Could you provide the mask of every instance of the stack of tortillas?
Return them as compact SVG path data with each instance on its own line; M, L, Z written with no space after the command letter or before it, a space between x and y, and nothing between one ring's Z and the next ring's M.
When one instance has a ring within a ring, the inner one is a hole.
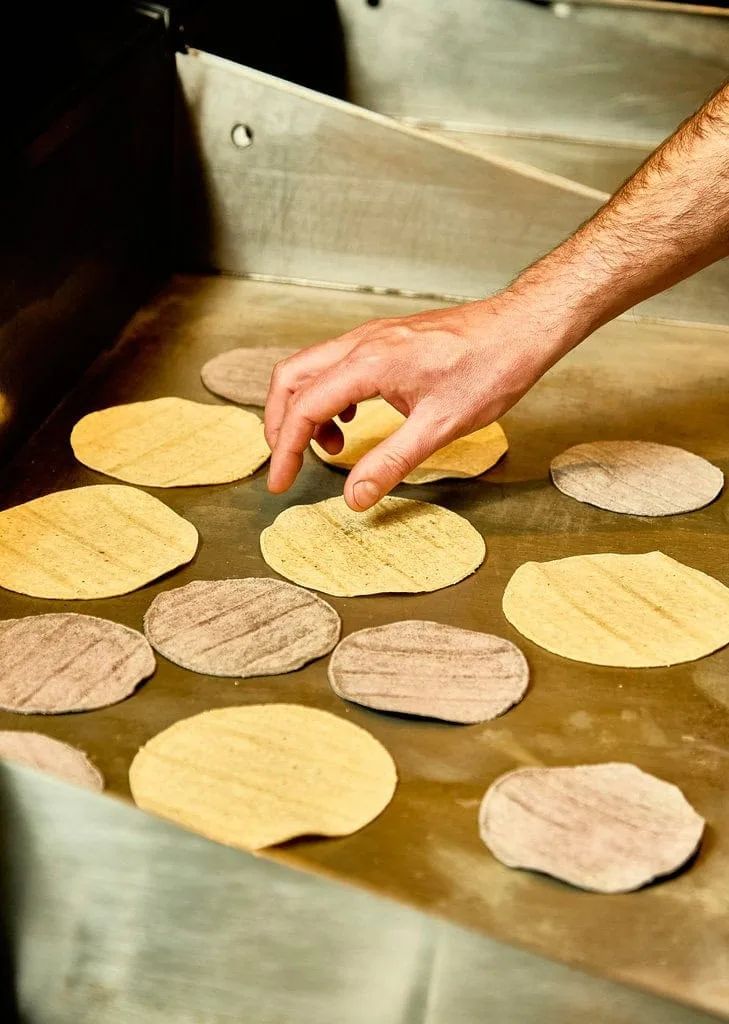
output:
M0 586L36 597L64 599L92 599L125 594L169 572L192 559L197 549L198 535L195 527L154 497L134 488L118 485L100 485L57 492L0 512Z
M474 572L485 559L485 543L480 534L462 517L438 505L387 496L366 513L353 512L340 497L309 505L291 507L283 512L261 534L261 549L266 562L277 572L300 585L337 596L349 596L390 592L416 593L435 590L454 584Z
M397 781L395 765L385 748L363 729L324 711L290 704L272 704L214 710L180 721L150 740L135 757L128 776L134 801L141 807L227 845L255 851L303 835L343 836L359 830L380 814L391 800Z
M478 476L494 466L508 449L508 442L501 426L496 422L467 436L452 442L429 457L404 479L405 484L423 484L449 478L466 478ZM336 455L329 454L315 441L311 442L312 449L323 461L343 469L351 469L359 459L401 426L406 418L380 397L359 404L354 419L340 425L344 438L344 448Z
M90 468L130 483L149 486L166 487L225 483L248 477L269 458L270 451L265 441L262 422L256 414L225 405L209 405L174 397L163 398L113 407L86 415L73 427L71 445L78 460Z

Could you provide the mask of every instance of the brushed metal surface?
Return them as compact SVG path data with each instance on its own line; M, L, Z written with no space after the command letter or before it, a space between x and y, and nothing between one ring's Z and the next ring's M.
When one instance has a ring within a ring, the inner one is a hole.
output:
M22 768L0 768L0 826L7 841L0 856L7 895L1 907L15 960L18 1003L24 1024L226 1024L474 1024L488 1019L503 1024L547 1024L568 1021L595 1024L709 1024L715 1017L563 967L375 896L218 846L113 801L74 790ZM8 1012L4 1024L17 1024Z
M212 267L230 274L253 274L441 296L478 297L504 288L523 268L557 244L597 209L607 194L535 168L493 156L481 156L353 106L202 53L177 56L182 100L178 152L180 245L187 249L186 268ZM650 315L686 320L729 323L729 261L722 262L640 307ZM237 124L247 125L253 143L241 150L231 139Z
M729 648L696 663L665 669L631 671L594 667L560 659L522 640L508 624L499 609L503 587L520 563L596 551L637 552L658 549L727 583L728 496L692 515L657 521L620 516L583 505L559 493L548 481L549 460L569 445L597 438L635 437L688 447L729 471L729 330L624 320L609 325L560 364L503 421L512 446L506 460L484 479L408 488L408 496L436 501L466 516L487 539L487 562L474 576L455 587L429 595L331 599L343 619L344 633L404 618L425 618L504 635L524 648L532 670L532 687L519 707L489 725L462 727L390 717L342 703L329 689L325 659L284 677L235 681L197 676L159 658L157 674L127 702L87 714L47 718L0 715L0 728L36 728L84 748L104 773L112 793L128 797L127 768L139 745L175 720L208 708L289 699L336 712L367 728L388 747L398 766L401 784L388 810L361 833L338 840L302 840L270 853L276 860L354 883L517 946L729 1017L729 805L726 799L726 766L729 753ZM94 407L169 394L215 402L199 380L199 369L211 355L238 344L307 344L339 333L369 317L412 312L425 301L213 278L179 277L135 318L118 347L104 358L2 474L2 508L52 490L104 480L74 461L67 439L74 421ZM520 765L592 762L622 758L677 784L710 825L700 853L689 872L633 895L591 896L538 876L509 870L494 860L479 841L475 818L480 797L497 774ZM155 594L195 579L271 574L259 553L258 536L282 508L342 493L342 475L309 455L294 489L281 497L266 493L264 471L238 484L159 492L162 499L200 528L201 546L194 562L168 578L121 598L87 602L51 602L0 591L0 616L9 617L50 610L80 610L137 627Z
M361 0L338 0L345 31L353 102L390 115L424 121L476 126L495 131L547 134L586 140L619 141L651 146L659 142L715 90L729 72L729 25L725 19L623 9L572 7L568 17L556 17L551 8L513 0L390 0L372 8Z
M559 189L550 175L531 168L515 173L510 165L462 151L369 112L203 53L178 56L178 71L192 141L179 157L184 184L179 208L192 250L192 263L203 261L227 273L255 273L438 294L474 295L504 286L528 261L553 246L597 208L603 194L568 181ZM253 137L252 145L240 150L230 138L235 124L248 125Z
M652 151L649 147L623 146L583 142L572 140L474 132L449 131L438 129L426 129L479 154L527 164L599 190L611 194L633 173Z

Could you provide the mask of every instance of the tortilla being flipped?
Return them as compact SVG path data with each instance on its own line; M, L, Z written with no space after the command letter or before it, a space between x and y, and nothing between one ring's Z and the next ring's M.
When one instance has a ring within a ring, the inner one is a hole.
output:
M495 422L465 437L455 440L430 456L404 479L403 483L418 485L451 478L461 479L479 476L494 466L508 450L508 442L501 426ZM340 453L332 456L315 441L310 442L312 449L319 458L332 465L349 471L360 458L393 433L405 421L405 417L382 398L376 398L358 404L355 417L348 423L338 422L344 438L344 447Z

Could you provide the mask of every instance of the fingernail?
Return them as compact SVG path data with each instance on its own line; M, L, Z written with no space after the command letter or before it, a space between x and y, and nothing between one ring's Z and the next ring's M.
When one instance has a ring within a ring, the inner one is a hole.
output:
M361 510L367 510L377 502L379 498L379 491L376 485L371 481L366 480L357 482L353 487L353 494L355 501Z

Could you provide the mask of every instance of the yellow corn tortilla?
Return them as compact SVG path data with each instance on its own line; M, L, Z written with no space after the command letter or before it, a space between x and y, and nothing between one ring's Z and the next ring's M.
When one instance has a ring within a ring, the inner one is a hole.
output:
M178 722L149 741L135 756L128 775L132 794L138 806L223 844L253 851L303 835L344 836L361 829L381 813L392 798L397 782L396 768L387 750L365 730L327 712L288 703L214 709Z
M120 485L99 485L56 492L0 512L0 587L39 598L78 599L101 598L126 594L190 561L197 550L198 536L195 527L154 497L134 488Z
M272 524L262 532L260 542L263 556L270 567L295 583L336 596L351 596L391 592L416 593L436 590L458 582L475 571L483 562L486 552L485 541L470 523L455 513L434 504L387 496L365 513L352 512L341 496L310 505L293 506L281 513Z
M615 667L648 667L667 666L702 658L729 643L729 589L716 580L657 551L638 555L590 554L541 563L529 562L518 568L507 585L503 598L504 615L524 636L555 654L574 660Z
M265 441L262 422L254 413L230 406L205 404L174 397L165 397L152 400L111 407L85 416L75 426L71 434L71 444L76 458L89 468L133 484L157 487L208 485L230 482L249 476L268 460L270 451Z

